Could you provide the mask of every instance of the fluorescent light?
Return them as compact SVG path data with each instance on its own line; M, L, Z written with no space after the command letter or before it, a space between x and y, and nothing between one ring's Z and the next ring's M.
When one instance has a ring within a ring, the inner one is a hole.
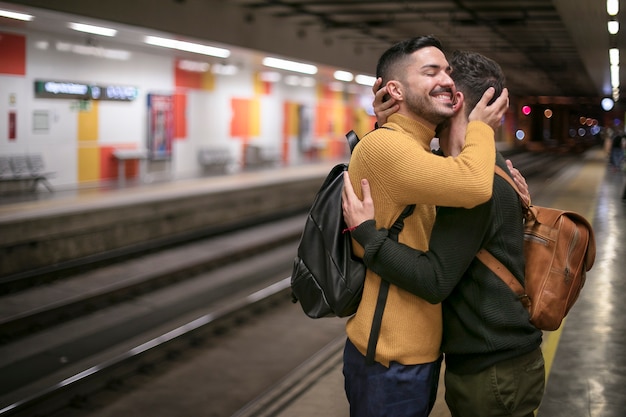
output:
M49 47L49 42L44 40L45 41L36 41L35 43L35 47L38 49L43 50L47 50Z
M334 72L334 78L337 80L341 81L350 82L354 79L354 75L352 73L345 71L340 71L340 70Z
M315 87L316 83L316 82L315 78L311 77L302 77L301 79L301 83L300 83L302 87Z
M212 73L220 75L233 75L237 74L239 70L237 66L232 64L223 64L217 63L219 64L214 64L211 69Z
M178 63L178 68L185 71L194 72L207 72L210 68L209 63L192 61L190 60L180 60Z
M222 58L226 58L230 56L230 51L226 49L209 46L195 43L170 39L151 36L146 36L144 41L148 44L158 46L174 49L205 55L218 57Z
M619 65L620 61L620 57L619 50L618 48L610 48L609 51L610 61L610 65L615 66Z
M300 77L295 75L289 75L285 77L284 81L286 85L293 86L299 86L300 84Z
M116 35L117 30L109 28L102 27L72 22L68 24L68 27L74 30L87 33L111 37Z
M264 82L275 83L281 80L281 74L277 72L273 71L264 71L259 74L259 76L260 80Z
M128 51L124 50L109 49L100 47L62 42L56 42L56 50L63 52L70 52L82 55L86 55L116 60L129 60L132 54Z
M616 88L620 86L620 75L619 73L620 67L616 65L611 65L610 70L611 79L611 83L613 88Z
M608 21L607 25L608 27L608 31L611 35L615 35L616 34L619 32L619 23L618 21L610 20L612 21Z
M328 87L330 91L337 92L343 92L345 84L339 81L336 81L329 83Z
M359 84L369 86L373 86L376 80L376 77L359 74L355 77L355 81Z
M22 13L15 12L4 10L0 10L0 17L4 17L13 19L26 21L30 21L34 19L34 16Z
M265 57L263 60L263 65L274 68L308 74L317 74L317 67L313 65L292 61L269 57Z
M614 16L618 14L619 10L619 0L607 0L606 5L607 9L607 13L611 16Z

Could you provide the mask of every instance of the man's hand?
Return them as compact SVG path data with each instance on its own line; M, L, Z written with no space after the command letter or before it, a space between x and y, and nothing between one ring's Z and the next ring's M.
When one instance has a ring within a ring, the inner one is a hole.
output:
M515 168L510 160L506 160L507 165L515 183L520 192L525 203L529 206L531 205L531 198L528 186L525 179L521 174L520 171Z
M374 99L372 104L374 112L376 116L378 126L382 126L386 123L389 116L399 110L399 106L394 99L387 97L387 101L383 99L387 93L387 86L381 87L382 82L382 78L377 78L372 88L372 92L374 93Z
M508 89L504 88L501 95L490 105L487 105L495 93L495 89L491 87L486 90L481 99L469 115L469 121L482 121L490 126L495 130L499 127L502 119L509 105Z
M352 228L356 227L365 221L370 219L374 219L375 212L368 181L365 179L361 180L361 185L363 193L363 200L362 202L354 192L347 170L344 173L344 186L342 192L342 207L344 219L348 228Z

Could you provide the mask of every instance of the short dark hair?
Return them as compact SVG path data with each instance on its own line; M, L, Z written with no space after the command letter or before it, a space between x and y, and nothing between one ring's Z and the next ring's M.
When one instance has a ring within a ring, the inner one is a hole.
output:
M450 62L452 69L451 76L455 84L456 89L464 94L467 114L477 105L485 91L490 87L495 87L495 93L489 105L499 97L503 90L506 80L503 72L499 64L493 60L481 54L467 51L455 51L452 55Z
M401 75L397 73L399 64L407 57L418 50L427 47L435 47L443 51L440 41L432 35L427 35L408 39L397 43L384 52L379 59L376 70L376 77L383 78L383 85L388 81L392 79L398 79Z

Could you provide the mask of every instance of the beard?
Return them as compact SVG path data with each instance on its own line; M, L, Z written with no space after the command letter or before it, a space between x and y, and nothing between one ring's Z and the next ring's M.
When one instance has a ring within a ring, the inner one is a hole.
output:
M410 92L406 95L405 103L409 111L414 114L435 125L437 125L449 119L453 114L453 107L451 103L449 105L438 103L433 103L429 96L425 97L421 95Z

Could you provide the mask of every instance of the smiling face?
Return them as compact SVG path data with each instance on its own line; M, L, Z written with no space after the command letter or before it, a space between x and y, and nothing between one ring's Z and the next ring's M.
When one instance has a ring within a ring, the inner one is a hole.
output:
M423 123L432 128L453 115L453 101L454 83L450 75L451 69L445 56L441 50L435 47L425 47L414 52L407 57L400 79L388 82L389 93L400 103L400 112Z

